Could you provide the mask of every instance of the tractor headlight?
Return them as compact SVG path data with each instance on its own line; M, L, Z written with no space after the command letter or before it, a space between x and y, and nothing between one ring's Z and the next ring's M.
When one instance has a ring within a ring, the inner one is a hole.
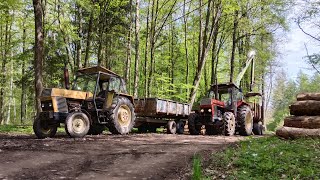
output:
M48 106L51 107L52 107L52 103L49 103Z
M41 102L41 106L43 109L45 105L42 103Z
M199 111L203 113L204 111L204 109L202 109Z
M212 112L212 110L210 109L208 109L208 112Z

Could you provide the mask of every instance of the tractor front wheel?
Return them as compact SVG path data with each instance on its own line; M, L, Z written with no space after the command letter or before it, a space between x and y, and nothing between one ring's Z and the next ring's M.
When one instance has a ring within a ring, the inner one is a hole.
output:
M231 112L225 112L224 115L223 119L224 123L224 130L222 131L225 136L231 136L235 134L235 125L236 127L235 122L236 124L235 119L235 117L233 113Z
M85 136L88 132L90 128L90 123L89 119L86 114L85 114L81 112L75 112L68 115L65 121L65 130L67 134L71 137L76 138L80 138Z
M55 125L49 125L47 121L38 116L34 121L33 126L33 128L34 132L37 137L37 138L41 139L45 138L50 137L50 138L55 136L57 130L57 126Z
M195 113L191 113L188 118L188 125L189 133L192 135L199 135L201 130L201 126L198 126L197 123L199 116L198 118L198 114Z

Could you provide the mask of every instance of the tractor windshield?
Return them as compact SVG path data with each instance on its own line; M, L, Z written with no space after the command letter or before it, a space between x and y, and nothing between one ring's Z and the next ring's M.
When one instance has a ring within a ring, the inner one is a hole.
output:
M87 74L83 74L76 77L75 81L72 88L73 90L84 91L94 93L95 87L96 86L97 74L91 75Z

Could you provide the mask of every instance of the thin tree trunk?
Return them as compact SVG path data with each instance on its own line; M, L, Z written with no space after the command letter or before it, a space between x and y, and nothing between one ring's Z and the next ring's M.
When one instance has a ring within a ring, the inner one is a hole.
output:
M144 87L145 85L144 89L145 90L144 92L146 98L148 95L148 86L147 82L148 82L147 72L148 68L147 69L148 61L148 46L149 30L149 19L150 11L149 9L150 5L150 1L152 0L149 0L148 3L147 17L146 34L145 52L145 56L144 71L145 69L144 74L145 78Z
M93 14L91 11L90 16L88 27L88 29L86 43L85 57L84 62L84 67L87 67L89 65L89 61L88 63L90 54L91 42L91 35L93 23Z
M131 91L130 86L130 76L131 60L131 44L132 28L133 24L132 19L132 0L129 1L130 6L129 9L130 13L129 18L129 29L127 39L127 46L126 63L125 80L127 84L129 91Z
M43 87L42 75L43 67L43 54L44 56L43 48L44 44L43 33L43 24L42 22L43 14L41 6L41 0L33 0L34 13L35 17L35 37L34 60L35 80L35 91L36 105L37 113L41 112L41 103L40 98Z
M134 97L136 98L138 97L138 93L139 75L139 70L140 54L139 49L140 41L139 37L140 33L140 14L139 16L140 10L139 8L140 4L140 0L136 0L136 6L135 23L135 69L134 86ZM147 28L148 30L148 27ZM147 46L147 43L146 44Z
M81 69L82 49L82 10L80 5L77 5L78 9L77 13L78 23L78 36L79 40L78 38L76 45L77 49L76 54L77 52L76 59L75 70L79 69L80 67Z
M21 124L24 124L25 119L26 115L26 85L25 78L26 80L25 73L25 60L23 60L22 63L22 68L21 89L21 106L20 108L21 112L20 116L21 114L20 121L21 119ZM23 45L22 49L22 53L25 54L26 52L26 40L27 32L25 25L25 20L23 23L23 30L22 43Z
M197 72L199 71L200 63L201 63L200 61L201 57L202 45L202 0L199 0L199 6L200 8L201 7L200 9L199 7L199 34L198 41L199 41L198 44L198 62L197 67L198 65Z
M13 99L13 63L11 59L10 77L10 88L9 90L10 94L8 104L7 118L5 123L6 125L10 124L11 116L11 111Z
M238 22L237 17L238 15L238 11L235 11L234 20L233 28L232 41L232 49L230 63L230 82L233 82L234 68L234 61L235 57L236 43L237 43L236 40L237 36L236 38L237 30Z
M184 0L183 8L184 26L184 46L185 50L186 66L186 77L185 84L188 85L189 81L189 63L188 54L187 37L187 19L188 17L186 15L186 0ZM189 88L187 88L186 91L187 97L189 93Z

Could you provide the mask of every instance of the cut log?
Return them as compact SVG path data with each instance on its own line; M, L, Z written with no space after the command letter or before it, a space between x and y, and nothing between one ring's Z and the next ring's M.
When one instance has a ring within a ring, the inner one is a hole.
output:
M289 127L303 128L312 129L316 129L320 128L320 116L289 116L284 119L284 126Z
M297 101L313 100L320 101L320 93L301 93L297 95Z
M289 105L290 113L291 115L302 116L313 116L320 115L320 101L311 100L308 100L304 101L298 101L293 104L290 107Z
M280 137L282 137L288 139L293 139L305 137L309 137L320 138L320 129L306 129L302 128L286 127L282 127L276 130L276 135Z

